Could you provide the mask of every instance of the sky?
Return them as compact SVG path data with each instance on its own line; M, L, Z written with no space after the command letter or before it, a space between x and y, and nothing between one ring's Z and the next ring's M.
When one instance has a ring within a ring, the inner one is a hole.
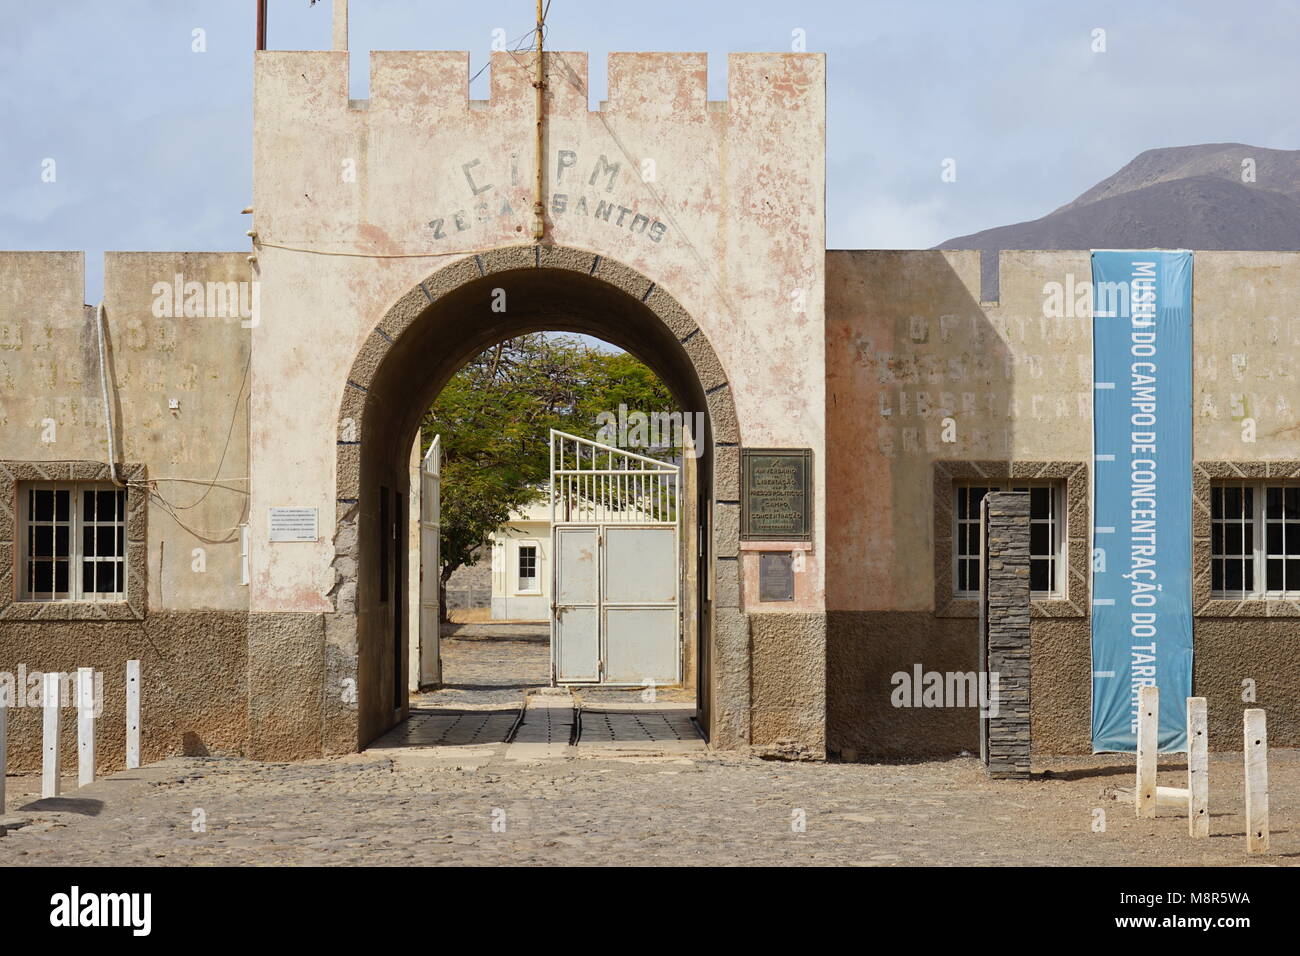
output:
M828 55L828 248L923 248L973 231L1045 215L1149 148L1232 141L1280 149L1300 148L1300 114L1293 102L1300 85L1300 0L1087 0L908 0L899 3L870 0L659 0L655 3L550 0L548 47L589 52L592 107L605 96L605 53L635 50L707 51L711 99L725 99L727 52L788 50L800 30L808 49ZM0 249L83 250L87 253L87 302L99 300L104 250L241 250L247 248L245 208L251 200L251 68L255 0L0 0ZM497 27L513 41L532 27L533 0L351 0L352 96L366 97L370 49L469 49L471 74L485 66ZM330 44L330 0L270 0L269 47L277 49L327 49ZM488 97L489 71L471 83L471 97ZM196 53L194 30L201 30L204 50Z

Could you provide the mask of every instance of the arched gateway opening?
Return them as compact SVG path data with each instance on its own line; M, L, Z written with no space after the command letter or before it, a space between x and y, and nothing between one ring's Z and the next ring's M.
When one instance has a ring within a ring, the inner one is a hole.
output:
M346 379L339 414L334 602L339 615L355 614L357 739L364 746L405 717L409 614L408 559L405 505L410 499L410 455L423 413L451 377L470 358L499 341L530 332L557 331L593 335L634 354L658 376L684 411L704 411L707 426L697 458L689 460L682 506L682 601L686 682L695 685L699 720L716 746L731 747L748 742L748 640L726 639L719 648L718 631L739 630L739 611L716 600L719 580L735 582L736 530L715 526L713 504L718 486L737 487L739 434L728 382L708 339L672 296L635 270L593 252L557 246L530 245L498 248L470 256L433 273L392 306L364 342Z

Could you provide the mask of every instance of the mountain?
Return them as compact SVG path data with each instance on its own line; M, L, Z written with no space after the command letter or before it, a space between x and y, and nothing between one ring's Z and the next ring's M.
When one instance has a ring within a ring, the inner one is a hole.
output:
M1145 151L1113 175L1042 218L994 228L944 241L934 248L987 250L993 254L982 257L983 288L997 292L997 251L1005 249L1178 248L1227 250L1300 251L1300 150L1274 150L1239 144L1205 144ZM1254 182L1243 182L1243 159L1254 160Z

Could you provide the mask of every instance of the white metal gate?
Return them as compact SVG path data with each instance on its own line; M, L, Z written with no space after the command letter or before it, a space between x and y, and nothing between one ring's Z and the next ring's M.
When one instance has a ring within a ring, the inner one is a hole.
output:
M551 654L553 680L557 683L590 683L637 686L681 683L680 569L679 564L680 470L677 466L552 429L550 483L552 550Z
M439 589L441 569L440 554L440 467L441 461L440 436L435 436L422 462L420 476L420 534L419 551L420 561L419 614L419 684L424 685L436 685L441 683L439 632L440 623L439 604Z

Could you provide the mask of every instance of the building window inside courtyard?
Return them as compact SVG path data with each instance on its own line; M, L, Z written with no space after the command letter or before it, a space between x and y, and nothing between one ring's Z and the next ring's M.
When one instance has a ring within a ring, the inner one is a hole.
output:
M1300 484L1226 482L1215 484L1211 490L1211 587L1214 597L1234 599L1300 598Z
M19 597L24 601L120 602L126 599L126 490L105 484L24 485L19 494L21 527L20 540L22 577Z
M986 493L1002 491L1027 492L1030 496L1031 521L1030 536L1031 553L1030 572L1031 596L1035 599L1051 599L1060 597L1063 583L1063 551L1064 539L1061 502L1063 495L1063 482L1022 483L1000 482L957 484L955 488L954 525L954 592L956 597L972 599L978 597L980 585L980 505Z
M522 592L535 592L539 590L537 570L538 560L538 549L536 545L519 545L518 550L518 580L517 591Z

